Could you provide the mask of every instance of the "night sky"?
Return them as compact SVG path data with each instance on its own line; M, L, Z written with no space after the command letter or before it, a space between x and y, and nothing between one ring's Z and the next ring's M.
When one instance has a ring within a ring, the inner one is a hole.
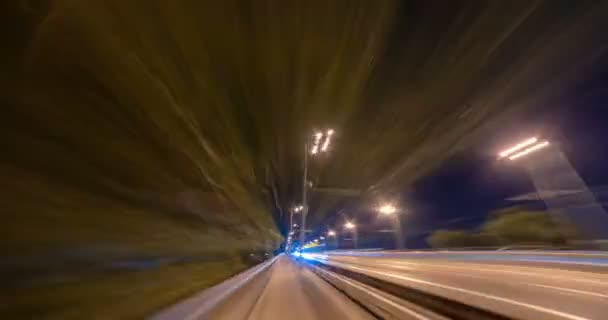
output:
M392 193L379 194L363 199L343 199L339 201L313 198L311 206L320 219L316 221L317 233L329 226L339 227L346 218L357 219L369 232L384 227L376 221L372 207L383 197L400 203L409 214L403 223L411 246L425 246L424 237L437 228L456 229L470 229L480 225L488 212L511 205L507 198L534 191L532 181L522 169L496 161L496 154L503 148L521 139L536 135L549 139L564 151L572 165L590 187L608 184L608 170L604 163L608 150L604 137L608 134L606 104L608 100L607 81L608 67L606 38L595 33L603 28L598 18L605 8L592 2L552 1L524 4L511 2L509 7L483 7L470 2L437 2L401 1L400 11L393 24L381 62L372 77L368 102L381 112L378 104L406 106L430 102L428 95L446 95L450 99L434 101L452 106L462 104L465 115L475 114L479 104L491 107L496 113L482 121L473 135L449 145L437 137L426 136L426 146L436 144L433 153L440 161L431 167L432 159L419 157L405 144L385 143L383 153L406 155L402 160L429 164L430 172L416 166L403 171L389 183ZM456 70L461 74L481 65L484 48L472 57L471 64L463 64L468 54L488 39L496 39L505 26L514 23L490 61L476 77L449 81L443 86L436 84ZM337 167L344 164L343 156L330 154L323 165L342 173ZM467 119L453 118L453 122L437 125L452 134ZM431 78L429 90L422 99L416 99L418 85ZM327 174L321 169L319 181L335 179L336 174ZM379 126L368 134L378 140ZM441 60L443 52L452 61L453 65ZM339 158L338 165L332 162L333 157ZM368 181L383 181L381 176ZM464 83L471 87L458 87ZM450 91L455 88L461 92ZM369 123L374 124L372 116Z
M556 106L540 108L532 113L527 113L521 116L513 127L497 128L494 136L489 135L486 140L449 159L431 174L416 181L413 191L404 193L403 201L411 208L413 224L407 229L411 231L410 246L425 246L424 238L429 232L438 228L453 229L471 229L479 226L490 211L514 205L515 204L504 199L531 192L535 190L530 178L522 168L510 166L496 160L496 154L501 147L507 146L513 141L540 133L558 143L567 156L572 166L590 188L605 186L608 182L608 166L605 161L608 156L608 88L608 78L600 76L589 79L572 91ZM602 63L596 67L601 70L608 70L608 65Z

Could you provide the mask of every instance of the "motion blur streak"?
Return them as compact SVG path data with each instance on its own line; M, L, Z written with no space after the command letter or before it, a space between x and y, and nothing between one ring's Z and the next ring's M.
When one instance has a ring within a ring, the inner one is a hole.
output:
M608 215L605 209L575 169L559 146L549 145L531 155L528 162L523 158L518 160L529 175L537 191L538 197L542 199L546 207L554 212L562 212L566 218L575 223L577 228L589 239L603 239L608 238ZM571 190L572 194L565 196L553 195L547 190Z
M526 262L519 260L509 260L509 257L521 255L542 256L542 252L521 252L512 254L507 252L454 252L401 253L388 251L385 256L381 252L374 256L372 252L355 255L344 252L328 252L324 254L312 254L310 258L326 264L355 271L433 293L480 307L487 306L489 299L499 304L493 305L492 310L517 318L528 319L562 318L571 319L601 319L604 312L608 289L608 276L603 267L547 262Z
M380 300L394 307L418 320L428 320L430 319L408 308L406 308L372 291L368 288L366 288L344 277L333 275L336 277L354 287L366 292L366 293L370 295L376 299Z
M566 313L560 312L519 301L504 298L480 292L456 287L448 286L426 281L423 281L409 277L402 276L397 274L376 271L355 267L349 267L353 269L370 272L376 274L384 275L402 280L420 283L441 288L478 296L485 298L518 305L521 306L561 317L573 320L590 320L587 318L581 317Z
M311 191L304 210L310 215L298 231L313 233L344 206L354 209L345 215L357 222L348 233L365 242L365 222L356 211L369 196L406 190L456 153L466 150L523 114L553 105L600 72L596 65L608 53L608 1L592 1L249 0L0 0L0 107L0 192L2 199L0 230L0 319L142 319L268 259L280 251L291 208L307 185L357 195L349 198ZM270 281L274 290L305 288L337 303L335 315L367 315L309 272L281 257ZM331 129L316 147L318 154L310 165L310 184L301 184L304 145L317 131ZM295 289L302 313L325 301ZM283 290L260 297L268 306ZM255 311L262 317L272 311L264 305ZM300 270L295 283L288 283L289 273Z
M276 227L289 196L289 179L297 172L294 157L301 150L291 149L316 119L336 120L357 113L366 83L395 11L395 2L326 1L247 1L153 0L147 1L99 0L84 1L19 0L0 3L3 45L0 81L2 152L0 165L3 221L0 225L2 255L1 276L9 291L2 294L1 318L110 319L139 319L260 261L280 245L282 238Z

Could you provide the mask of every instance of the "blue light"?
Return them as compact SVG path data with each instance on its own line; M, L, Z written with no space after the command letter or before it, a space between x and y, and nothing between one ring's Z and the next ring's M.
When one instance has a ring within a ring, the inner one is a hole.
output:
M296 257L300 257L301 256L301 252L299 251L295 251L291 254Z
M315 256L316 255L308 253L304 253L300 255L303 256L301 257L307 260L314 260Z

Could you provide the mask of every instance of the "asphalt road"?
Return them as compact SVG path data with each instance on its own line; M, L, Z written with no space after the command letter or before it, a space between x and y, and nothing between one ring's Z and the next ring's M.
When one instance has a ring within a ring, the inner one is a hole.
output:
M371 315L307 268L295 262L287 256L281 255L265 274L255 279L245 288L224 301L208 318L213 319L282 320L286 319L295 320L327 320L342 319L363 320L374 319Z
M502 261L478 259L460 259L414 255L377 254L363 255L355 252L351 255L343 252L335 255L316 255L315 258L328 264L365 274L405 286L418 289L464 303L491 310L514 318L535 320L542 319L567 319L571 320L600 319L608 319L608 268L594 265L522 261Z
M530 253L470 252L466 253L360 252L336 252L324 254L305 254L305 258L342 268L435 295L517 319L566 319L571 320L608 319L608 267L596 262L589 264L583 259L581 264L529 259L534 256L552 255L561 260L563 255L549 253ZM228 280L158 314L154 319L162 320L185 319L275 320L282 319L309 320L340 319L376 319L369 310L386 319L446 319L432 311L338 274L297 262L284 254ZM586 254L564 254L567 259L587 258ZM526 260L511 259L511 255L526 256ZM356 299L364 308L350 299Z

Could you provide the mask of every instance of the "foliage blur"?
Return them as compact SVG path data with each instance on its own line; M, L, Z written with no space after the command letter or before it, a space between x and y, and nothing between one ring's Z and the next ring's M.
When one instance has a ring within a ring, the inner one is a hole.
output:
M464 230L437 230L430 235L427 240L431 247L436 248L494 247L503 247L517 245L536 245L560 247L572 246L574 242L580 239L576 226L559 213L540 211L531 211L518 207L513 207L494 211L488 214L488 219L480 226L479 230L468 231Z
M270 1L130 0L15 0L0 3L3 50L1 54L0 101L2 108L0 144L4 151L0 159L1 191L3 196L0 280L4 282L0 318L101 319L138 319L261 260L283 241L277 226L287 199L293 169L303 150L295 148L315 120L335 111L356 107L394 9L392 0L380 4L364 1Z
M437 230L428 237L427 241L431 247L436 248L462 248L472 246L474 246L471 236L467 231L459 230Z

